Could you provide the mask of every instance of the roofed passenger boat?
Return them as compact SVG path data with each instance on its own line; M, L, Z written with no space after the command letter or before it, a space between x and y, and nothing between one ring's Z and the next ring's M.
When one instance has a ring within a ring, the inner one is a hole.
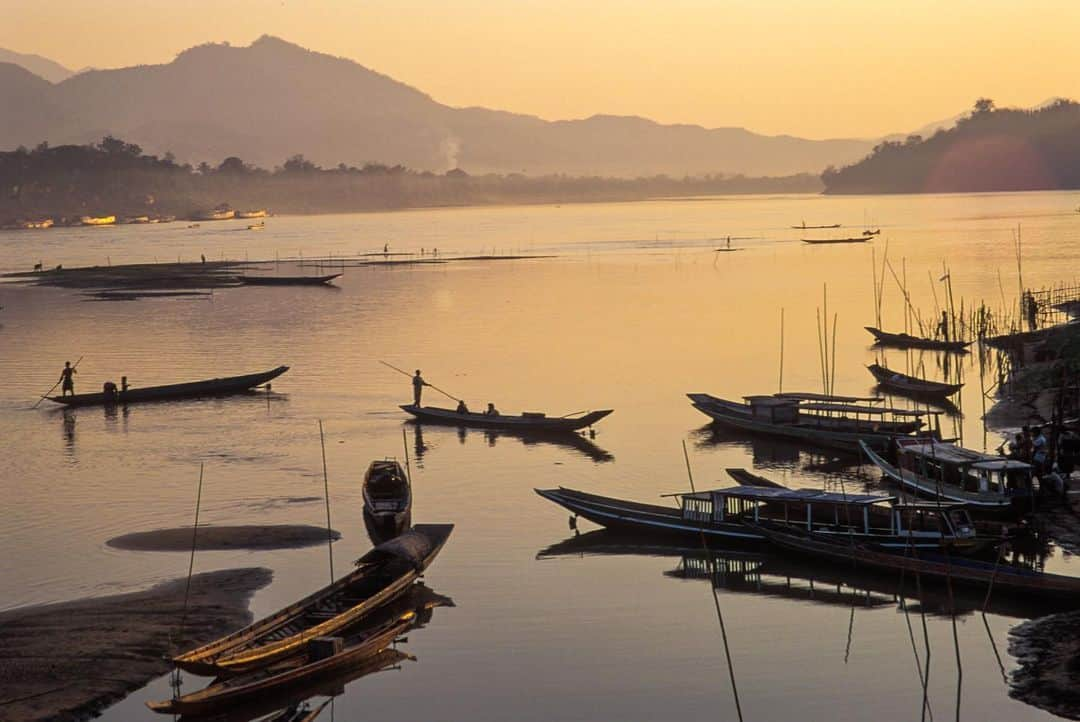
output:
M423 573L439 553L453 529L453 524L418 524L409 531L374 548L356 562L357 569L326 587L242 629L174 658L174 663L182 669L197 674L233 674L260 668L303 652L312 639L333 634L363 619L381 607L404 594Z
M852 397L797 393L747 396L742 403L700 393L687 394L694 407L711 418L717 424L749 432L812 443L816 445L856 452L862 440L874 448L885 450L893 436L908 436L923 427L923 417L934 412L890 408L878 404L884 400L877 397Z
M972 509L990 512L1006 512L1032 502L1033 472L1032 466L1023 462L964 448L952 443L926 439L898 440L896 450L897 464L893 465L865 444L862 451L883 473L885 477L922 496L965 505Z
M168 385L144 387L129 387L126 391L120 390L114 394L98 393L48 397L50 401L69 406L77 406L112 405L173 400L178 399L219 396L242 393L267 383L288 371L289 367L283 365L271 370L253 374Z
M575 414L561 417L550 417L543 413L535 412L526 412L520 415L491 414L467 412L459 412L453 409L408 404L399 407L423 422L447 424L460 426L538 432L560 432L573 431L588 427L612 413L612 409L592 411L579 415Z
M961 353L966 351L971 342L955 340L935 339L914 336L906 333L890 333L874 327L866 326L865 329L874 336L877 345L906 349L916 349L939 350Z
M910 396L945 397L956 394L963 387L963 383L953 384L926 380L898 372L878 364L871 364L867 368L882 387L889 390Z

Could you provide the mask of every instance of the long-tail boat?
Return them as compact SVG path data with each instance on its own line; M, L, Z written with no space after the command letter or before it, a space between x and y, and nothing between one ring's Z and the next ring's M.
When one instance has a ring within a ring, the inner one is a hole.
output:
M840 223L823 225L807 225L804 220L801 225L790 226L793 229L805 230L810 229L836 229L841 227Z
M266 697L279 697L292 691L311 692L311 686L330 678L339 678L345 671L350 679L383 669L407 659L408 655L389 646L402 634L427 622L434 607L452 605L452 601L431 591L423 585L413 585L408 595L378 614L370 623L354 627L338 637L323 638L308 645L303 654L250 672L216 680L206 688L173 699L146 703L155 712L203 716L224 712L242 705L257 704Z
M923 349L948 351L962 353L966 351L971 342L955 340L933 339L915 336L905 333L893 333L884 331L874 327L866 326L865 329L874 336L877 345L905 349Z
M1040 597L1056 600L1080 601L1080 578L1042 572L997 561L993 562L922 550L910 549L887 551L843 538L827 537L817 533L764 521L753 525L754 529L762 534L776 547L813 558L842 564L850 568L864 567L870 569L887 570L941 579L998 593L1012 593L1028 599Z
M987 512L1007 512L1032 503L1032 467L1026 463L964 448L952 443L925 439L898 440L896 450L897 464L893 465L867 445L862 448L868 459L880 469L886 478L924 497L962 504L970 508Z
M241 282L245 285L280 286L303 285L317 286L322 285L328 285L343 274L337 273L320 276L291 276L247 275L240 277Z
M406 472L396 460L388 459L372 461L364 477L362 491L365 519L369 519L378 536L388 539L398 535L409 526L412 496L410 482Z
M447 424L468 427L487 428L541 432L550 432L573 431L588 427L612 413L612 409L592 411L579 415L571 415L560 417L550 417L543 413L527 412L520 415L493 414L466 412L459 412L453 409L408 404L399 407L423 422Z
M867 236L858 236L856 237L828 238L802 238L801 241L808 244L838 244L865 243L872 239Z
M357 569L326 587L242 629L174 658L174 663L182 669L197 674L233 674L259 668L302 652L313 638L333 634L358 621L405 593L437 556L453 529L453 524L418 524L409 531L376 547L356 561Z
M951 396L959 392L963 385L931 381L904 374L875 363L867 367L882 388L910 396L941 397Z
M922 418L927 412L888 408L872 403L864 403L868 398L801 394L758 395L745 397L745 402L736 402L701 393L687 395L694 407L712 419L716 424L748 432L811 443L819 446L857 452L861 440L877 449L886 450L892 437L910 435L923 426Z
M50 401L69 406L94 406L163 401L179 399L230 395L245 392L268 382L289 370L289 366L281 366L267 371L253 374L168 385L145 387L131 387L108 394L98 393L48 397Z

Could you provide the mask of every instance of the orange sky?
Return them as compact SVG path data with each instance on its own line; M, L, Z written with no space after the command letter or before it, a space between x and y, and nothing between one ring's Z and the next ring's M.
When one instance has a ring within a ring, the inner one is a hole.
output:
M1054 96L1080 97L1079 1L1075 0L908 0L888 3L871 0L461 0L184 0L0 0L0 47L44 55L73 68L167 62L181 49L210 40L246 44L265 32L313 49L347 57L415 86L450 106L478 105L560 119L603 113L641 115L661 121L744 127L763 133L819 137L873 136L910 130L966 109L983 94L1003 105L1030 106Z

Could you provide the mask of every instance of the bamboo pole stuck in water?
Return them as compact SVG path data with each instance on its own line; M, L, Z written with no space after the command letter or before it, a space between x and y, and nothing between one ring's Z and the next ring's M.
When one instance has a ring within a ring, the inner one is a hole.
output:
M783 387L784 355L784 308L782 307L780 311L780 338L779 361L779 372L778 393L783 393Z
M332 585L335 579L333 564L333 551L332 547L333 539L333 535L331 523L330 500L328 484L328 477L323 426L321 419L318 422L320 438L324 479L324 488L326 509L327 527L328 550L330 579Z

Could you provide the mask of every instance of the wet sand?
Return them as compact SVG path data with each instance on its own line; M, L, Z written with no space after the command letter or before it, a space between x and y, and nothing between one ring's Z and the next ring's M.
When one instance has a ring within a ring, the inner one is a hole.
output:
M19 609L0 614L0 721L63 720L87 719L169 670L168 654L205 642L250 622L248 603L253 593L271 582L272 572L264 568L244 568L194 575L182 636L177 638L183 608L186 578L163 583L146 591Z
M201 551L247 549L260 550L301 548L327 543L328 535L326 528L308 525L262 525L216 526L199 526L196 537L196 548ZM178 527L126 534L107 540L107 545L114 548L135 551L190 551L192 546L192 527ZM331 529L330 536L335 541L341 538L340 532Z
M1080 669L1080 637L1075 633L1080 625L1080 612L1075 611L1040 618L1019 625L1010 632L1009 653L1018 660L1020 667L1012 674L1010 692L1012 697L1060 716L1072 719L1080 719Z

